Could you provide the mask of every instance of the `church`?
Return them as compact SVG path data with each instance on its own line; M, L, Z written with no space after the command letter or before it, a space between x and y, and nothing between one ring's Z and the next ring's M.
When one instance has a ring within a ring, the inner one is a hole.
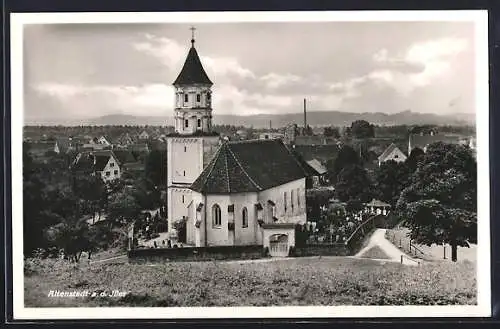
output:
M169 135L167 140L168 166L168 182L167 196L169 227L169 232L175 232L174 223L180 220L186 220L186 241L188 245L199 247L243 245L262 245L269 248L271 255L286 256L290 247L295 245L295 225L306 223L306 178L317 174L307 163L299 158L280 140L252 140L235 142L222 140L212 129L212 82L205 71L197 52L193 35L190 48L183 66L173 84L175 92L175 102L174 111L175 133Z

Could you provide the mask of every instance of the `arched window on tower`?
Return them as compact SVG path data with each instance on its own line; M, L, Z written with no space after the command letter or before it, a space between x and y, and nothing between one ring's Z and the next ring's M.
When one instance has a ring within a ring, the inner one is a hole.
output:
M242 226L243 228L247 228L248 226L248 212L246 207L244 207L242 211Z
M221 222L221 209L219 205L218 204L214 204L212 208L212 221L213 227L221 227L222 223Z

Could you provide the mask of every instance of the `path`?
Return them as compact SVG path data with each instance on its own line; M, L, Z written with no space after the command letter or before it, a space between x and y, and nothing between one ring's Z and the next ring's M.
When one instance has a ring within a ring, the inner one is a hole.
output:
M417 260L405 254L401 251L388 240L385 237L386 229L377 229L370 238L367 245L354 256L356 257L360 257L367 251L373 247L378 246L390 259L383 259L383 261L397 262L401 262L401 257L403 257L403 265L410 265L417 266L423 261Z

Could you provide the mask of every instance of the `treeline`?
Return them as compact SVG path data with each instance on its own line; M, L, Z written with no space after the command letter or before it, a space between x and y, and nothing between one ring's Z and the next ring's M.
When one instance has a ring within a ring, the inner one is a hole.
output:
M100 177L84 173L75 173L68 168L72 157L67 154L54 154L44 162L39 162L32 158L26 146L23 150L23 192L24 254L28 257L34 253L46 257L56 257L62 251L67 259L78 261L85 250L90 255L95 251L112 247L126 247L128 225L139 218L142 210L155 209L163 205L165 200L161 199L161 183L166 184L166 154L162 151L152 151L145 160L145 168L144 172L130 173L124 172L120 180L105 184Z

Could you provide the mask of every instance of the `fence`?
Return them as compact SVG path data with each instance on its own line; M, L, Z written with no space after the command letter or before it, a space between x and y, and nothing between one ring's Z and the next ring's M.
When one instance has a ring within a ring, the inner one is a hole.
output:
M386 234L386 238L397 247L408 255L425 260L433 260L433 257L425 252L412 242L412 240L405 234L405 230L401 229L395 229L393 230L388 230Z

